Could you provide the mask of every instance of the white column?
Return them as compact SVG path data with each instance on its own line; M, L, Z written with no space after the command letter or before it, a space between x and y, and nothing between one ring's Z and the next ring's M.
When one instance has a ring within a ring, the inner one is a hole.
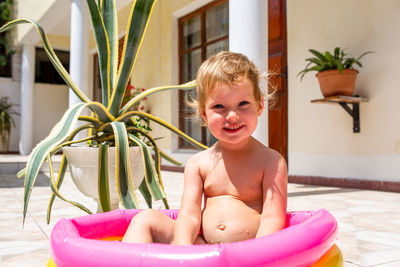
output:
M267 0L249 0L245 1L241 0L229 0L229 51L244 53L250 60L252 60L261 71L268 71L268 4ZM258 140L268 146L268 104L266 100L264 111L259 118L258 126L253 135Z
M32 44L24 44L22 52L21 69L21 120L20 135L19 150L20 154L24 155L28 155L32 151L33 145L33 90L34 86L35 64L35 46Z
M71 0L71 16L70 39L70 61L69 72L72 79L80 90L90 98L88 85L89 86L88 78L90 77L88 65L89 57L89 19L90 17L88 9L84 0ZM69 93L69 107L81 102L81 101L70 88ZM87 136L85 132L80 132L75 138L75 140L82 139ZM78 122L78 125L83 124L82 122Z
M81 91L82 90L89 98L88 78L90 78L88 65L89 55L89 20L90 16L86 5L86 1L80 0L71 0L71 16L70 39L70 64L69 68L71 77ZM78 99L70 88L69 99L69 105L70 107L75 104L80 102L79 97Z

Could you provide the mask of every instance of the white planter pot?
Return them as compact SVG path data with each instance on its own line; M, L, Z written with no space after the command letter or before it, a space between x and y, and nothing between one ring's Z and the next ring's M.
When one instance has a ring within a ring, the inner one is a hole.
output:
M98 194L98 148L90 147L64 147L63 150L67 158L70 174L74 183L83 194L95 200L98 204L97 212L102 212ZM115 209L119 208L119 200L116 183L115 172L115 147L110 147L108 153L108 168L109 184L111 209ZM144 166L141 152L138 147L130 147L130 154L129 154L131 165L131 169L133 178L133 182L136 188L140 185L144 177Z

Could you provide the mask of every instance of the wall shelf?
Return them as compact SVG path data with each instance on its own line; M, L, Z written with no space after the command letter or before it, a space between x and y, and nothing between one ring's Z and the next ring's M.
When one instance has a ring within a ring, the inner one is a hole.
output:
M359 104L361 102L368 102L368 98L363 98L357 95L355 96L347 96L337 95L339 96L324 97L326 98L311 100L311 103L338 103L353 119L353 132L355 133L359 133L360 131L360 125Z

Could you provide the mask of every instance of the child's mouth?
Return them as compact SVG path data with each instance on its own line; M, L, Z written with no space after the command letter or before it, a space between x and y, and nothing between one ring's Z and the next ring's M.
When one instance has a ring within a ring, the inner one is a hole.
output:
M231 126L227 126L223 127L224 131L228 132L229 133L234 133L239 131L245 126L243 125L229 125Z

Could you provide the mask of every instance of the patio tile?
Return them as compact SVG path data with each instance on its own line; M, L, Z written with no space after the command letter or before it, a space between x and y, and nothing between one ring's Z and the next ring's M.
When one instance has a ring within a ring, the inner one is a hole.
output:
M373 267L399 267L400 265L400 260L397 260L395 261L383 264L374 265Z
M393 249L382 251L372 251L360 249L361 257L362 261L365 267L366 266L374 266L391 263L395 262L400 260L400 249Z
M344 262L344 267L362 267L363 265L356 264L348 262Z

